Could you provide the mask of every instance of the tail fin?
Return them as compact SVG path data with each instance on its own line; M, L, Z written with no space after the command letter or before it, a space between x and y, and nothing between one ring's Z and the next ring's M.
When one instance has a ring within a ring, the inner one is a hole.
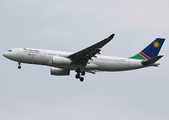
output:
M149 60L157 56L163 44L165 39L161 38L156 38L155 40L144 49L140 52L134 56L132 57L130 57L130 59L134 59L145 60Z

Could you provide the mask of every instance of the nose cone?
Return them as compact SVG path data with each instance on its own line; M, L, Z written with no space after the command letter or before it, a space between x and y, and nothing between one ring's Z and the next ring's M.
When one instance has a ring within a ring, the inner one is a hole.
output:
M7 53L5 51L3 54L4 57L7 57Z
M3 55L5 57L12 60L14 58L14 54L10 52L4 52Z

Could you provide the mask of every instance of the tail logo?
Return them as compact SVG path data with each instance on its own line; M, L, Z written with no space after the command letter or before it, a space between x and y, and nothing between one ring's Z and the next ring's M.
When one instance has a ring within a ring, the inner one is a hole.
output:
M158 48L160 46L159 42L154 42L154 44L153 44L155 48Z
M136 56L130 57L132 59L147 60L151 59L157 56L158 56L158 54L165 40L164 38L157 38L145 48L138 54L134 55Z

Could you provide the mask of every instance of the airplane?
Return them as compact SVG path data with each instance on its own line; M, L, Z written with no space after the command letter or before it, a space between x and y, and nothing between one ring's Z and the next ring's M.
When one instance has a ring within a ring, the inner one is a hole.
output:
M163 55L158 56L158 54L165 40L164 38L157 38L140 52L132 57L124 58L100 55L101 48L105 45L112 40L115 34L113 34L98 43L97 43L80 51L74 53L57 51L46 50L29 48L18 48L10 49L2 54L2 55L11 60L18 62L18 69L21 69L21 63L25 63L50 66L50 69L51 75L61 76L65 75L69 75L71 70L73 70L77 73L75 76L76 79L80 79L81 82L83 82L85 73L87 72L95 74L96 72L107 71L123 71L137 69L153 66L157 66L160 64L155 62L159 60L159 59L163 57Z

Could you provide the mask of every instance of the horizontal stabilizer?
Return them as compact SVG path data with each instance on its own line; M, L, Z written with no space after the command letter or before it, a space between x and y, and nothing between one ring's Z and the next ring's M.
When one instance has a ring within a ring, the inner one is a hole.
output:
M161 56L157 56L151 59L146 61L142 61L142 65L146 65L144 66L149 65L153 64L161 58L164 56L162 54Z

